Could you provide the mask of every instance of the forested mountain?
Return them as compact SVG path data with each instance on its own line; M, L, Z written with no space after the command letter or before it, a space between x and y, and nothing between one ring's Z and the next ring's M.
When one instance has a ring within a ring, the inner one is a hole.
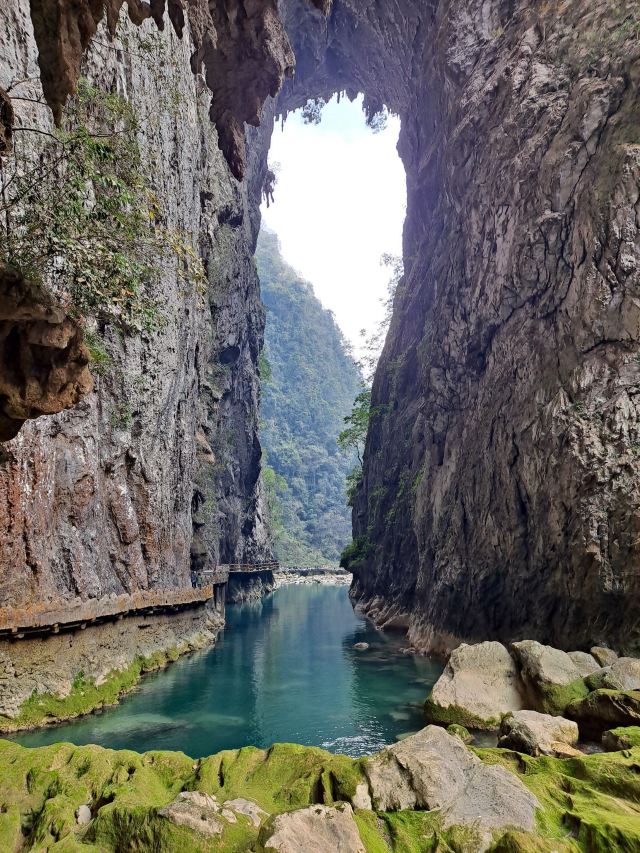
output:
M361 385L360 375L330 311L324 309L311 288L281 257L276 235L263 229L260 234L256 256L264 303L267 309L264 357L262 363L262 443L266 453L265 481L267 486L277 557L285 564L337 563L341 549L351 538L350 511L346 505L345 480L355 461L339 450L336 441Z

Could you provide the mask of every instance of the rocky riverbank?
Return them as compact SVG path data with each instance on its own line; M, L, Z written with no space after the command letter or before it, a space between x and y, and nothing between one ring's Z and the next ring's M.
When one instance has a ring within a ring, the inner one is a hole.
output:
M326 567L306 568L287 567L279 569L274 575L276 589L286 585L311 585L316 584L336 586L350 586L352 579L351 573L339 568Z
M121 696L133 689L145 673L166 666L181 655L213 643L224 624L224 614L221 606L202 605L175 613L160 615L135 615L74 631L18 640L0 640L0 733L41 727L77 717L116 703Z
M498 745L516 749L534 755L543 754L561 756L579 755L579 741L602 741L604 747L618 737L611 729L640 725L640 659L618 656L614 650L595 646L589 651L566 652L529 640L512 643L510 648L496 642L459 646L451 655L444 671L425 703L426 719L431 722L499 732Z
M636 729L618 735L615 751L563 760L548 757L536 758L508 749L469 749L461 739L434 725L429 727L374 756L355 760L310 747L279 743L266 751L247 746L195 761L181 753L114 751L94 746L75 747L66 743L31 750L0 740L0 760L4 769L0 782L0 845L3 850L173 851L207 853L342 851L346 853L412 853L418 851L519 852L640 849L640 779L636 771L640 756Z

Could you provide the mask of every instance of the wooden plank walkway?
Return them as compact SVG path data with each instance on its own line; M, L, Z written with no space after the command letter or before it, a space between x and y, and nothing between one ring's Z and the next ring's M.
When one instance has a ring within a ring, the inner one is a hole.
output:
M25 608L0 608L0 634L21 638L25 632L38 632L48 630L56 633L61 629L76 626L83 628L94 621L143 612L161 611L197 605L207 601L214 597L214 584L209 584L200 588L168 588L137 591L131 594L113 595L85 601L79 599L37 603Z

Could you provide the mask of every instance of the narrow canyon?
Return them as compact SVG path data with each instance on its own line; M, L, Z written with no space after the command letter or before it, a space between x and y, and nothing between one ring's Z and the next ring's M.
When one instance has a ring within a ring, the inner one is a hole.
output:
M292 317L275 316L283 292L307 293L280 256L275 236L261 230L261 201L272 199L275 178L268 156L275 123L338 95L362 102L369 125L388 113L400 118L398 150L407 178L402 265L386 339L373 377L361 469L351 482L352 540L345 542L340 564L351 576L349 617L341 608L344 653L326 657L327 671L345 658L354 669L403 657L402 674L424 682L421 731L402 731L402 715L382 729L399 740L372 756L286 744L254 744L193 761L181 752L121 752L59 743L30 750L11 740L0 741L0 848L8 850L286 852L640 850L640 790L634 774L640 750L640 351L640 4L633 0L150 0L6 0L0 9L0 731L9 735L105 709L137 686L143 675L224 639L225 604L246 608L235 619L261 645L252 617L266 600L304 602L306 625L313 626L313 584L345 584L345 571L297 565L280 572L273 504L277 478L263 449L263 436L278 445L277 406L268 400L269 421L260 426L269 367L264 350L266 303L282 338ZM342 380L334 399L351 395L361 379L332 325L327 327ZM285 552L297 561L323 555L299 513ZM273 337L279 370L305 354ZM344 529L336 520L330 547L333 561ZM323 179L324 162L310 175L309 196ZM321 505L310 486L300 504Z

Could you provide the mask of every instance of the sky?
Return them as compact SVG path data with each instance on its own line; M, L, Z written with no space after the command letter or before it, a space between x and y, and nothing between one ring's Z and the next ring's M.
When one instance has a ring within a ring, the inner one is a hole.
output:
M361 97L351 104L344 96L338 105L335 96L323 110L320 125L304 124L300 112L289 115L282 131L279 123L275 126L269 159L270 165L278 164L274 203L268 208L262 204L263 224L278 235L285 260L310 282L323 305L334 312L337 323L358 354L361 350L361 328L373 332L384 314L381 301L386 295L390 271L379 263L382 253L401 255L401 241L406 202L406 184L404 170L396 149L401 120L391 115L385 130L375 134L366 126Z

